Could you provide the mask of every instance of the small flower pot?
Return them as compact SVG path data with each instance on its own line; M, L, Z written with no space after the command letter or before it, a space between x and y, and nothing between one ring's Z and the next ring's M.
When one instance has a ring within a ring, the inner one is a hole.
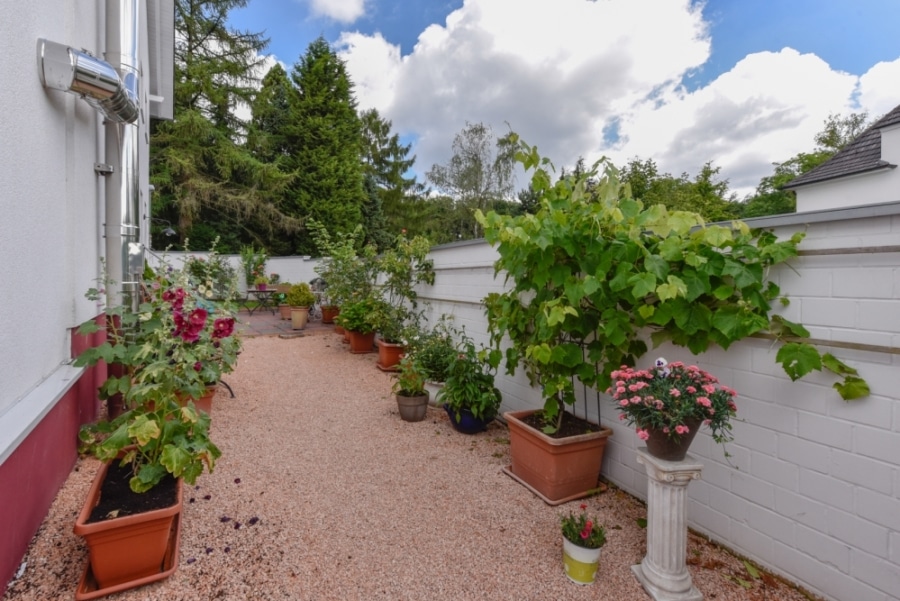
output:
M324 306L321 308L322 312L322 322L326 324L331 324L334 322L334 318L338 315L340 311L339 307L332 305L328 306Z
M401 419L405 421L412 422L422 421L426 416L429 398L427 391L424 394L416 396L403 396L399 394L395 394Z
M398 371L398 366L406 347L402 344L390 343L380 339L376 341L379 357L376 366L383 371L388 371L393 372Z
M280 320L291 320L291 309L290 305L285 304L279 305Z
M599 561L601 548L592 549L579 546L571 542L563 536L563 564L566 575L572 582L583 585L592 584L595 580L596 575L599 565Z
M685 424L689 429L688 433L673 437L659 429L647 428L648 438L646 442L648 453L657 458L669 461L680 461L684 460L690 445L702 424L700 419L685 419Z
M374 352L375 331L366 334L352 331L347 331L346 333L349 337L350 349L351 353L358 354L370 353Z

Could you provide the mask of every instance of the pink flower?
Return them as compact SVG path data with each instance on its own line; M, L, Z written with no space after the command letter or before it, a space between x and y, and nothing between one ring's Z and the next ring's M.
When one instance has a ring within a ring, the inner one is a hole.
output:
M714 386L710 384L704 384L702 387L704 391L708 393L708 394L712 394L716 391L715 386Z
M677 425L675 428L676 433L680 435L685 434L689 432L689 428L687 426L683 425Z
M198 362L195 362L193 367L195 371L200 372L202 369L202 364L200 361L196 361Z
M628 399L623 399L619 401L619 405L624 407L629 405L630 404Z
M672 388L669 392L671 395L677 398L680 397L681 392L676 388Z
M637 429L636 432L638 436L640 439L645 441L649 439L649 432L646 430L641 429Z
M697 403L705 407L711 407L712 404L710 399L708 397L702 396L697 398Z
M592 521L588 520L585 525L584 530L580 533L581 538L586 540L590 536L592 528Z
M667 434L670 432L670 428L667 426L666 426L662 428L663 433Z
M616 394L622 394L626 392L626 388L622 386L618 386L616 389Z
M583 503L579 505L581 510L585 510L587 509L587 505Z
M691 386L687 386L686 389L687 392L691 394L693 394L697 392L697 390L695 387Z

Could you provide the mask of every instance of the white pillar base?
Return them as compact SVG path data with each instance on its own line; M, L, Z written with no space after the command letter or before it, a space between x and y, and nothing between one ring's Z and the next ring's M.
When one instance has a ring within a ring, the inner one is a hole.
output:
M702 601L703 596L692 584L691 577L686 565L687 531L687 487L691 480L699 478L703 466L689 454L683 461L667 461L651 456L644 447L637 450L637 461L645 466L648 477L647 553L640 564L632 566L632 570L648 594L656 601Z

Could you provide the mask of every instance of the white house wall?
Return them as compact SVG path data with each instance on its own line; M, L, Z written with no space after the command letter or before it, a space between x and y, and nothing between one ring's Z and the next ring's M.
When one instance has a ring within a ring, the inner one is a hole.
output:
M94 173L93 166L104 149L97 111L73 95L45 89L39 79L35 46L39 37L99 52L104 35L99 14L103 2L71 2L61 1L5 3L0 12L0 33L5 58L0 64L0 113L2 140L0 147L0 201L3 210L0 225L0 273L4 311L0 317L4 341L0 348L0 364L7 366L0 389L0 425L6 412L62 366L70 358L68 329L97 312L82 296L97 275L97 257L100 246L99 219L103 204L103 180Z
M835 379L819 373L792 383L775 362L776 347L769 340L753 339L695 358L685 349L668 346L650 351L642 360L648 364L658 356L700 364L738 391L739 422L734 425L735 441L725 451L702 430L690 450L704 465L702 479L689 486L689 525L814 592L834 601L890 601L900 592L900 391L900 252L900 218L899 214L858 219L840 219L804 225L802 216L790 217L796 223L775 227L776 234L786 237L798 230L808 231L801 250L821 252L847 248L849 253L802 256L771 274L791 301L783 314L806 325L814 338L882 347L876 351L824 348L857 369L870 384L873 394L865 399L845 403L831 387ZM429 301L431 317L450 313L478 342L487 343L486 322L480 301L488 292L503 290L503 275L494 278L495 249L480 241L436 247L431 254L436 270L435 286L420 286L420 297ZM615 430L607 448L602 472L611 482L642 498L646 498L646 471L636 463L637 436L619 422L617 412L605 394L599 396L600 420ZM502 411L540 407L543 401L521 371L513 378L502 373L496 380L503 395ZM587 389L576 411L597 420L598 394ZM854 254L862 246L894 247L894 252Z

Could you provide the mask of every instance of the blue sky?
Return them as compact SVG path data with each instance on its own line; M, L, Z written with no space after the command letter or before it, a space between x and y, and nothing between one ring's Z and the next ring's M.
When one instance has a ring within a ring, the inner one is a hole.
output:
M453 136L469 122L485 122L500 136L511 127L561 166L608 155L619 166L631 157L654 158L663 172L694 174L711 159L741 198L751 192L760 178L771 173L771 164L813 148L813 137L829 114L865 110L877 117L900 103L900 39L895 30L900 21L900 0L709 0L702 4L685 0L360 0L250 0L247 7L231 12L230 24L243 30L264 31L271 41L267 52L290 69L314 38L324 36L346 61L361 108L377 108L406 140L413 141L418 174L449 158Z

